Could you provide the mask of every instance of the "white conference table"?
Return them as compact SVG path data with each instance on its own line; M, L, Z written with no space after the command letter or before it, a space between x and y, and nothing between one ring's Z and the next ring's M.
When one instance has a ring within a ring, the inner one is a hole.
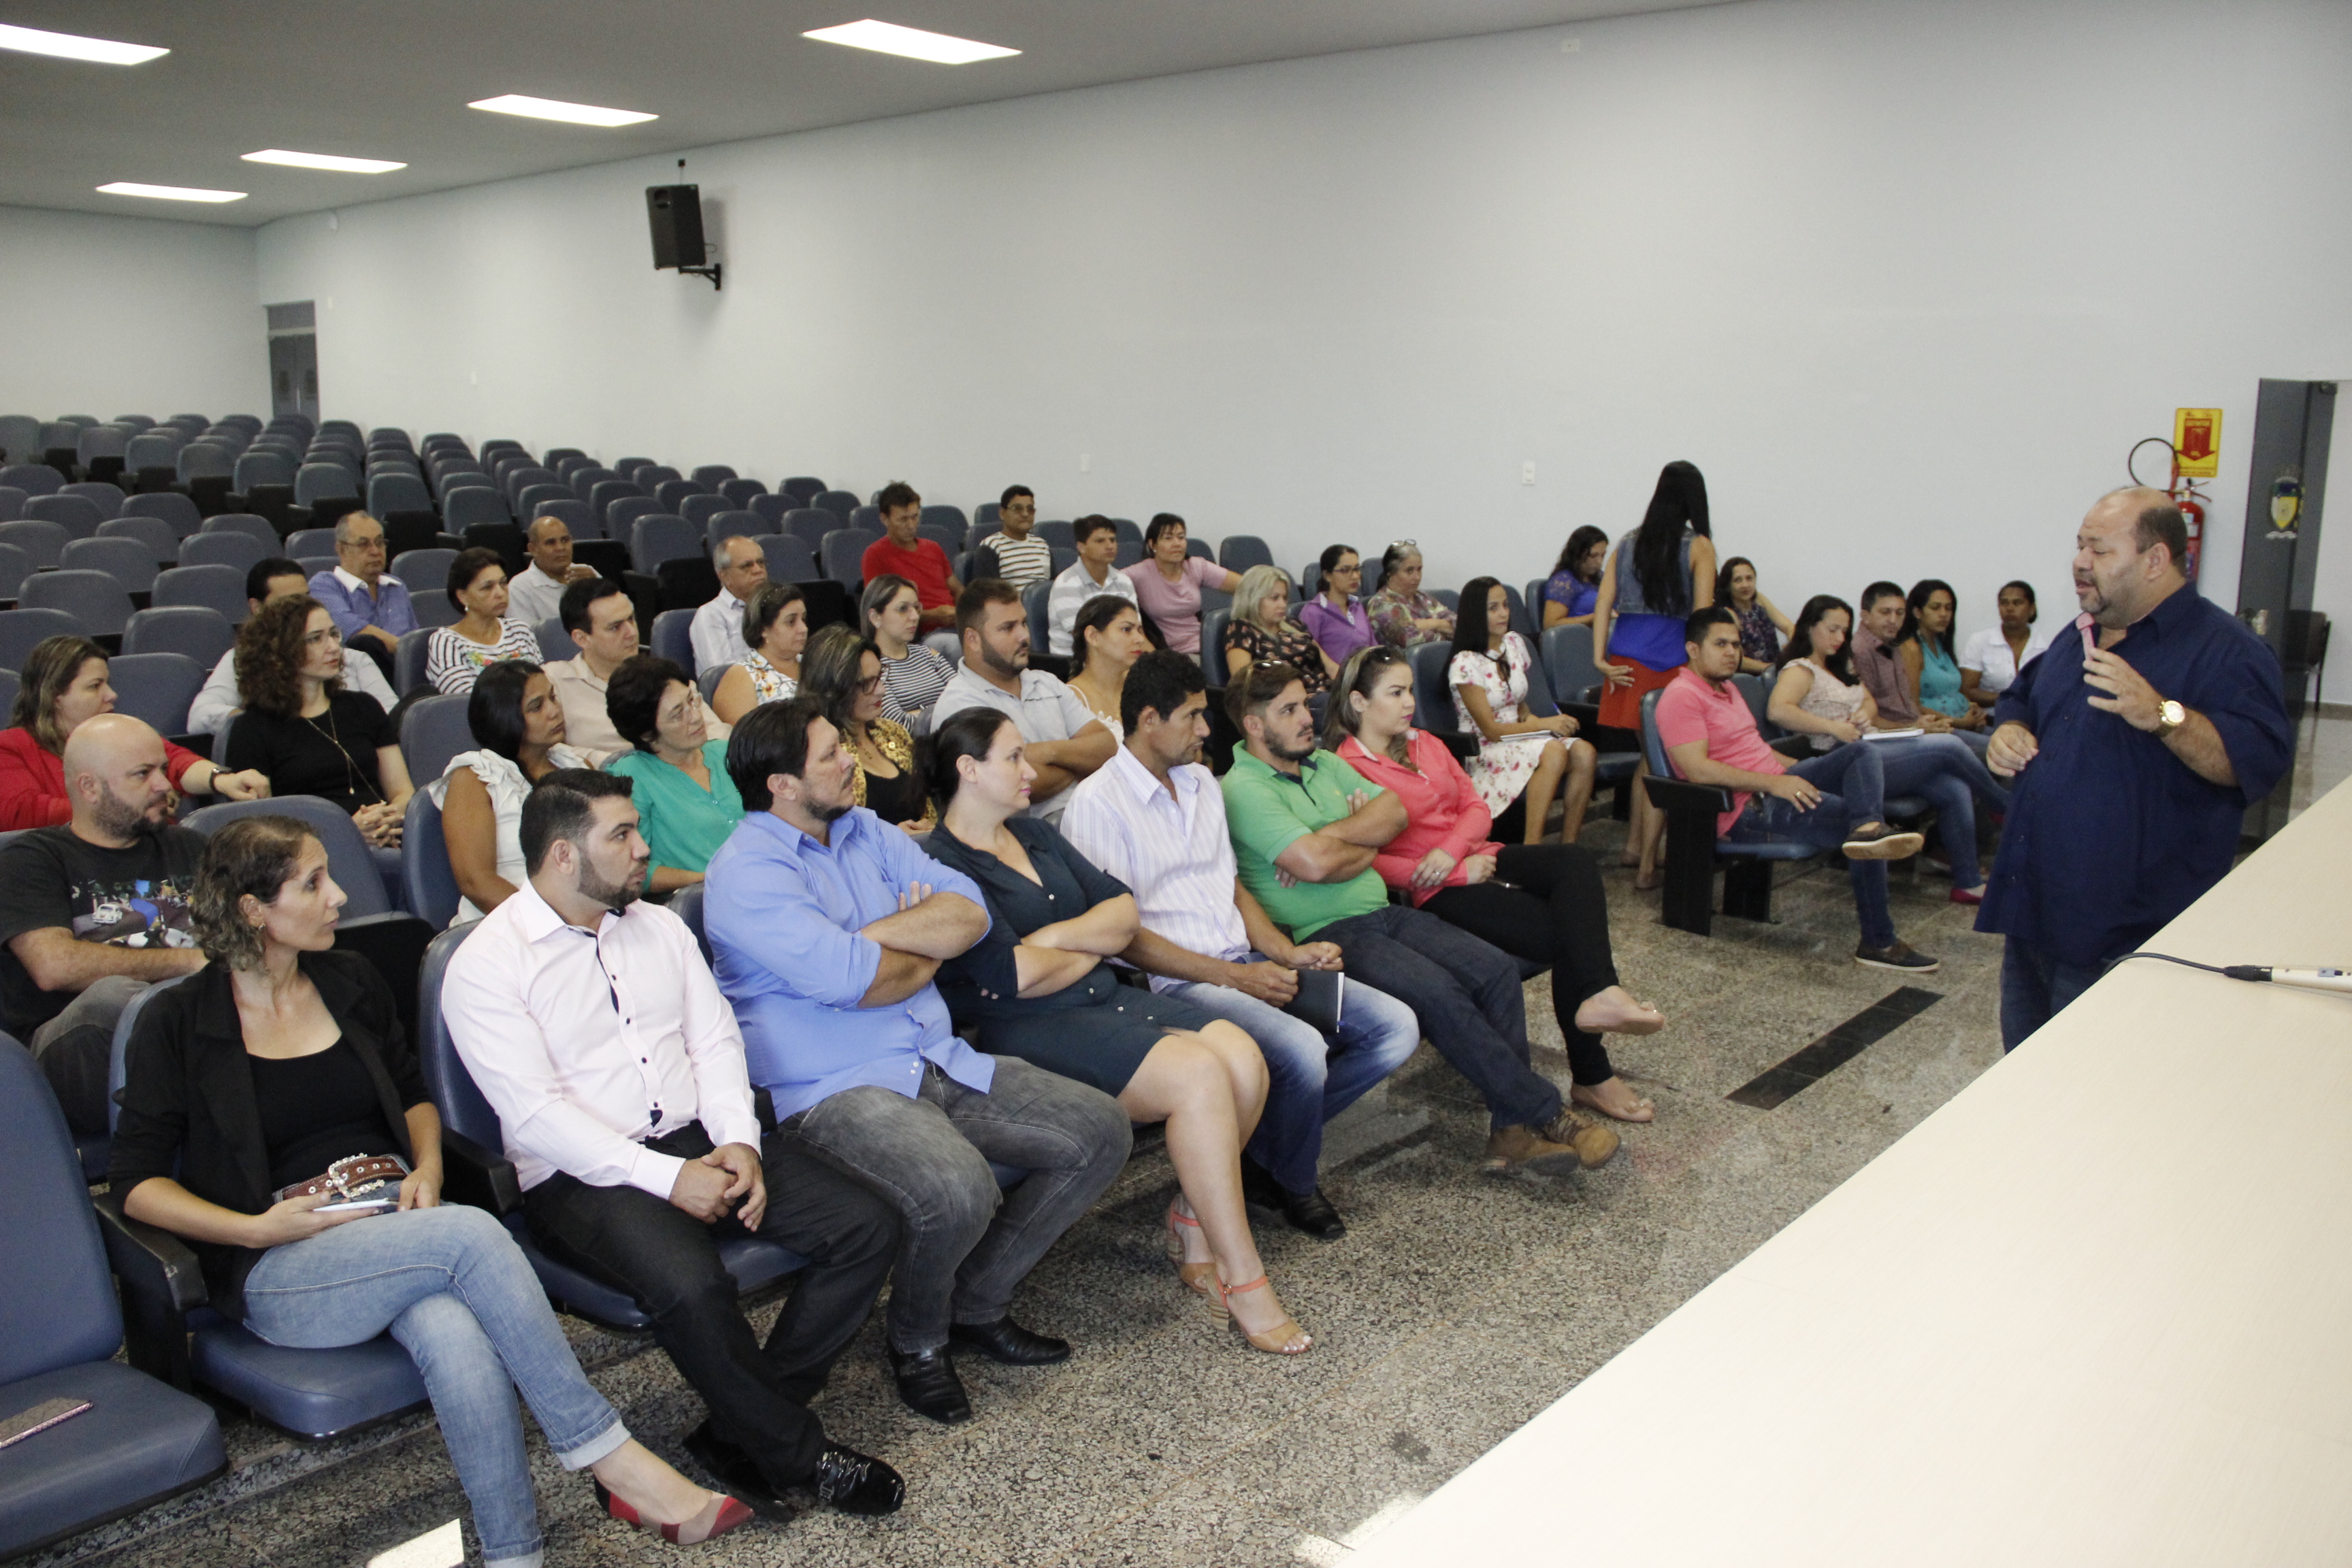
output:
M2352 999L2136 960L2121 966L2013 1054L1524 1427L1362 1547L1353 1568L1507 1564L2092 1565L2352 1564ZM2352 966L2352 784L2332 790L2146 946L2202 963Z

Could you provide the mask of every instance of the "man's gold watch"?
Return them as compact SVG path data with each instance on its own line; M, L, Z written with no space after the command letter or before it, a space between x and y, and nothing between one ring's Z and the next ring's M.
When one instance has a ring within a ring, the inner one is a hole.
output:
M2168 738L2185 724L2188 711L2179 701L2167 699L2158 706L2159 722L2156 731L2159 738Z

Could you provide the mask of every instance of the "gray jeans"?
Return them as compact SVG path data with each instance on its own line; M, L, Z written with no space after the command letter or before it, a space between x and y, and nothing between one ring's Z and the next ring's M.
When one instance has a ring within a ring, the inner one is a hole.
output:
M108 1097L113 1034L122 1013L152 983L123 976L108 976L92 983L58 1015L35 1030L26 1044L55 1092L70 1128L79 1134L100 1135L109 1131Z
M1131 1128L1125 1112L1111 1096L1015 1058L994 1056L994 1078L988 1093L967 1089L927 1065L917 1097L870 1085L845 1089L785 1120L777 1134L885 1195L898 1210L902 1232L886 1321L891 1346L904 1354L935 1350L946 1344L950 1322L989 1323L1007 1316L1014 1289L1062 1234L1085 1213L1121 1171L1131 1148ZM1009 1190L999 1189L990 1161L1030 1173Z

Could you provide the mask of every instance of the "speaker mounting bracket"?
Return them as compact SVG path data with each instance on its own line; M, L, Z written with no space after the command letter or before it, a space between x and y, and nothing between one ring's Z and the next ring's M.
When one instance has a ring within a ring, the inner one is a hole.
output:
M681 266L676 269L682 275L689 275L704 278L710 281L715 290L721 289L721 263L713 262L706 266L691 267Z

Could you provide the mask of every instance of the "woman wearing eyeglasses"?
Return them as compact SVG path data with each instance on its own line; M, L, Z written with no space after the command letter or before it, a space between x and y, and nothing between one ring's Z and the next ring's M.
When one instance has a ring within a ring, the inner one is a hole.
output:
M1362 575L1360 554L1344 544L1327 547L1320 558L1312 598L1302 607L1300 619L1323 652L1337 665L1355 652L1374 643L1375 639L1365 607L1358 595Z
M857 759L852 803L913 834L928 833L937 819L916 765L914 741L906 727L884 716L886 697L882 659L875 644L841 625L822 628L811 637L803 658L801 692L823 704L826 718L841 731L843 745Z
M1453 638L1456 617L1443 603L1421 590L1423 563L1415 541L1404 540L1391 543L1381 557L1380 573L1365 607L1379 642L1401 649Z

